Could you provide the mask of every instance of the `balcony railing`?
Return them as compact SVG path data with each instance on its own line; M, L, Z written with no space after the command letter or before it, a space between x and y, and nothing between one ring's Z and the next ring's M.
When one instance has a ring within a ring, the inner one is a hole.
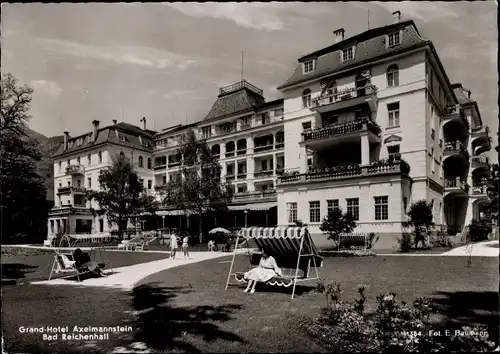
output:
M459 178L461 177L457 177L453 178L446 178L445 181L445 189L460 189L467 193L468 193L469 189L469 185L464 181Z
M339 136L350 134L363 131L368 130L372 132L377 135L381 132L380 127L374 122L365 118L354 121L343 122L312 130L303 132L302 134L303 138L303 141L307 141L321 139L328 137Z
M72 175L83 174L84 174L84 167L81 165L71 165L66 168L66 174Z
M171 167L176 167L181 165L181 161L169 161L168 165L169 169Z
M451 105L446 108L446 115L445 120L449 120L451 119L458 118L464 123L467 128L469 127L469 124L463 112L463 109L459 106L461 105Z
M84 194L86 191L87 190L83 187L76 187L70 186L66 186L64 187L59 187L58 190L58 194L67 194L73 192L73 193Z
M378 163L367 166L354 165L333 167L319 170L312 170L303 174L297 172L285 173L278 177L278 183L282 184L295 183L301 183L314 181L339 180L350 178L364 177L388 174L395 174L402 173L401 164L398 162L384 164Z
M262 171L258 171L254 172L254 178L260 178L273 176L274 172L273 170L264 170Z
M238 173L237 176L238 179L246 179L247 175L247 173L245 172L241 173Z
M248 149L244 148L242 149L238 149L236 152L237 156L241 156L246 154L247 150Z
M450 142L446 142L445 145L444 152L447 153L456 153L461 152L468 156L468 153L461 141L457 140L458 141Z
M377 92L377 88L373 85L368 85L366 86L357 88L357 87L350 88L333 93L329 94L324 94L312 100L313 108L319 107L339 102L348 100L354 98L367 96Z
M276 190L272 189L274 190L268 190L260 192L250 192L238 193L234 195L233 196L233 201L248 200L256 200L268 198L276 197Z
M235 150L230 150L232 151L226 151L225 156L226 158L235 156Z
M279 141L278 143L278 140L275 144L275 148L278 149L283 149L285 144L284 145L284 141Z
M472 133L473 135L484 134L488 135L490 131L488 126L487 126L479 125L481 126L477 126L472 129Z
M273 150L274 146L274 144L268 144L264 145L257 145L254 147L254 151L255 153L260 152L266 151Z
M241 89L245 88L262 96L264 91L251 84L247 81L246 80L242 80L242 81L229 85L222 87L218 90L220 95L229 93L237 91Z
M489 157L487 156L475 156L471 157L471 163L475 165L478 164L485 164L489 165L490 164Z
M487 193L488 187L485 185L480 186L472 187L472 194L475 195L487 195Z
M229 181L235 180L235 176L234 174L232 175L228 175L226 176L226 180Z
M164 164L158 164L154 166L154 169L155 171L160 170L168 168L167 167L166 163Z
M241 124L240 126L240 130L246 130L251 128L251 124L249 123L247 124Z
M231 124L233 125L220 126L217 128L216 129L216 135L222 135L230 133L235 132L237 131L237 127L236 124Z

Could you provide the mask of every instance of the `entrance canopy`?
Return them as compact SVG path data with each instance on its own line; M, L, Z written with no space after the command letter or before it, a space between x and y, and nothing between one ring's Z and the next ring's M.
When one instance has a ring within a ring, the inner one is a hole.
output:
M233 211L242 210L263 211L271 209L271 208L276 206L276 202L262 202L264 203L259 203L240 205L232 205L228 206L229 210L235 210Z

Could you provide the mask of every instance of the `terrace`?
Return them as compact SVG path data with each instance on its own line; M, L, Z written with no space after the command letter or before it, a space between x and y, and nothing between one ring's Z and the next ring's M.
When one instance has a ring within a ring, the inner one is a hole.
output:
M373 85L368 85L361 87L355 87L327 94L323 94L312 100L312 105L311 110L321 113L326 113L334 111L358 106L368 104L371 110L372 111L376 111L378 105L377 88Z
M373 137L378 137L381 130L378 124L366 118L362 118L354 121L347 121L334 124L324 127L308 131L302 133L303 138L301 143L305 143L317 140L334 140L337 138L357 136L364 132L370 132Z

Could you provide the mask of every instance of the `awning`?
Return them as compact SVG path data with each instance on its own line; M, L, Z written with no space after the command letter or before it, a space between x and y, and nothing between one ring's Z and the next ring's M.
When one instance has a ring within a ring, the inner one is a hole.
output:
M262 202L264 203L259 203L240 205L232 205L227 207L231 210L248 210L257 211L268 210L271 208L276 206L276 202Z
M163 211L158 211L157 210L156 215L161 216L165 216L169 215L172 216L185 215L183 210L165 210Z

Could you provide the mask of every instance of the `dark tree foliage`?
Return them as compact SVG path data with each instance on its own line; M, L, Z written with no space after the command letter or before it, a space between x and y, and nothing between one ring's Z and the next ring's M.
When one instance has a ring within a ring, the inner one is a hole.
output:
M200 216L199 231L199 241L202 242L202 223L203 215L209 212L227 211L227 204L231 201L232 195L232 191L229 185L221 181L221 167L217 160L212 154L205 141L198 140L193 130L191 128L186 134L184 142L180 147L178 152L182 157L182 178L178 180L172 180L168 182L163 195L163 202L167 208L172 208L182 210L187 214L196 214Z
M356 226L356 223L351 214L347 213L343 213L341 208L335 208L330 210L327 216L324 218L320 228L321 231L327 234L327 238L335 242L339 242L340 234L347 233L352 233L352 232Z
M409 220L403 223L403 226L413 228L415 236L414 242L416 248L420 242L425 243L426 236L430 231L431 226L434 225L433 220L432 205L424 200L419 200L412 204L411 204L409 212L408 211Z
M133 167L129 159L123 155L119 155L113 158L113 165L101 171L99 178L100 190L91 190L87 192L87 199L92 200L98 203L100 210L94 212L106 215L109 225L117 225L119 237L122 238L124 229L126 230L128 222L137 223L139 218L142 213L146 212L154 214L157 209L156 203L153 196L147 194L139 180L138 176Z
M28 113L31 104L33 89L27 86L20 86L16 78L8 73L2 76L1 85L0 153L0 208L2 243L12 243L41 242L47 234L47 217L50 205L46 200L46 190L42 177L38 174L36 164L41 158L41 154L35 141L26 134L27 123L31 117Z

